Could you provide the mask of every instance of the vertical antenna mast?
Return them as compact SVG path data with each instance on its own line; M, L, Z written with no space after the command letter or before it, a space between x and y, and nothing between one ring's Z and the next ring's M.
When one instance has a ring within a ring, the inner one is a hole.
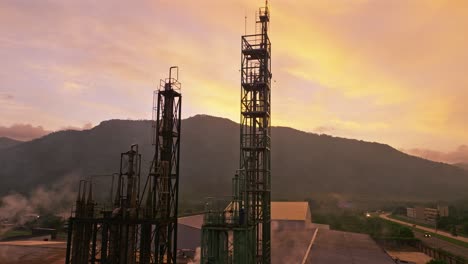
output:
M246 36L247 32L247 16L245 16L245 29L244 33Z

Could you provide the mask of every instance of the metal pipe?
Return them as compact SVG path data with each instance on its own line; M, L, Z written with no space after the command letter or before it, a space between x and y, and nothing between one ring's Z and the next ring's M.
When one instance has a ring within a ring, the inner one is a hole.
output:
M178 80L178 75L179 71L178 66L171 66L169 72L169 80L171 83L172 77L171 78L172 74L172 70L174 69L177 69L176 74L177 72L177 77L174 79Z
M91 264L95 264L96 258L96 248L97 232L98 232L97 227L97 223L94 223L93 228L92 246L91 259Z
M68 223L68 232L67 241L66 258L65 263L68 264L70 264L70 260L71 244L73 228L73 218L70 217Z

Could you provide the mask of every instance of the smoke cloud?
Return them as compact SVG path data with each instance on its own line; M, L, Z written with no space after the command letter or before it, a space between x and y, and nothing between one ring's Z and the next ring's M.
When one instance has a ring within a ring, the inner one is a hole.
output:
M0 137L6 137L18 140L24 141L28 141L37 138L41 137L50 133L52 132L47 130L46 130L41 126L34 126L30 124L14 124L9 127L4 126L0 126Z
M69 176L47 188L42 186L40 186L34 190L28 195L24 195L17 193L12 193L1 198L0 201L0 220L8 220L8 223L19 225L21 225L33 219L41 214L50 213L66 217L70 216L70 208L76 198L76 177Z
M0 137L5 137L14 139L22 141L27 141L42 137L53 132L53 131L45 129L41 126L34 126L30 124L14 124L8 127L6 126L0 126ZM78 126L65 126L60 128L59 131L64 130L78 130L76 131L87 130L93 128L93 123L87 123L80 127Z
M93 128L93 124L91 123L88 123L84 124L82 127L70 126L63 127L59 130L79 130L77 131L83 130L87 130Z

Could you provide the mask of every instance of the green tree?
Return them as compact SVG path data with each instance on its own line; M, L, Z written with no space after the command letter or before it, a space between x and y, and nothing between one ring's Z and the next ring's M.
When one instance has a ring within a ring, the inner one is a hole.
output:
M447 231L450 230L451 226L455 224L457 224L457 219L453 216L449 216L447 217L440 217L437 222L437 225L438 229L447 230Z
M468 234L468 222L464 222L462 226L463 233Z
M429 264L446 264L448 263L442 260L436 260L434 259L426 263Z
M65 224L65 220L62 218L58 216L51 214L45 214L47 215L42 215L37 221L36 225L37 227L52 228L60 230L63 226Z
M414 234L412 230L408 227L404 226L405 227L400 227L399 236L399 237L406 238L414 238Z
M457 230L456 225L452 225L451 232L451 233L453 236L457 236L458 234L457 235Z

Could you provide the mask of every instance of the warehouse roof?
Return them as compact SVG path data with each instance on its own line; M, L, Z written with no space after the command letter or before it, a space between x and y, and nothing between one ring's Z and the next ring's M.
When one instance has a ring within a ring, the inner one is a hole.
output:
M178 218L178 224L180 224L195 228L201 229L201 228L203 224L204 215L202 214L199 214L195 215L183 217Z
M310 220L311 214L309 208L308 202L304 201L299 201L293 202L289 201L283 202L271 201L271 220L292 220L296 221L300 220L304 221L306 220ZM229 209L233 203L232 201L224 210L229 210Z
M310 212L308 202L303 201L299 202L271 202L271 220L305 220L310 219Z

